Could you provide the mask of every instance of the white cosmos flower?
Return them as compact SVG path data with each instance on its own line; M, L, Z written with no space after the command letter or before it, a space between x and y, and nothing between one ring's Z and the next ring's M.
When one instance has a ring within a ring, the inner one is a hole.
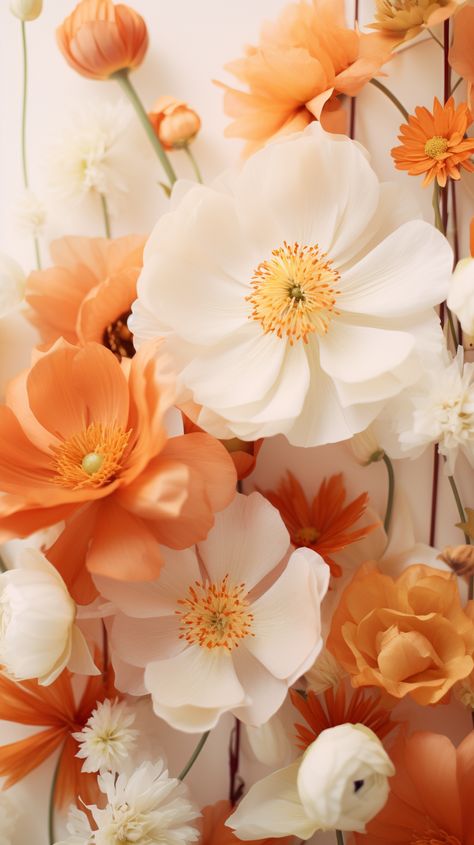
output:
M132 728L136 715L133 709L124 701L106 699L98 704L81 731L72 734L79 744L79 749L76 756L83 759L82 772L97 772L104 769L114 772L119 772L135 746L137 737L139 732Z
M18 567L0 574L0 663L7 674L17 680L37 678L39 683L45 685L51 684L67 666L73 671L83 674L98 674L82 632L75 623L76 606L70 595L62 578L41 552L33 548L25 548L19 554Z
M244 722L256 725L264 723L283 703L289 686L311 666L322 647L320 605L328 587L329 569L320 556L305 547L291 553L289 534L278 512L259 492L249 496L237 495L230 506L216 516L215 523L206 540L193 549L178 552L163 547L164 566L157 581L144 583L124 583L114 579L95 578L99 591L119 608L110 632L110 644L118 689L134 694L151 693L155 713L174 727L187 732L203 731L215 726L221 714L229 710Z
M467 258L460 261L457 265L453 274L450 284L447 302L449 308L458 318L461 324L463 331L470 337L474 336L474 258Z
M420 351L433 340L440 346L443 340L433 307L446 297L452 265L452 252L446 239L432 226L418 219L397 185L380 184L359 143L327 133L315 122L303 133L273 142L248 160L240 170L209 187L175 188L172 211L160 218L147 244L131 324L137 344L152 336L163 336L180 378L180 401L199 425L219 438L236 436L246 440L283 433L293 445L311 446L343 440L367 427L388 400L420 375Z
M306 840L319 830L365 831L365 825L382 809L388 797L389 789L388 778L394 774L394 767L377 736L364 725L345 724L324 730L308 748L300 759L290 766L275 772L252 786L226 824L234 829L238 839L247 840L294 835Z
M17 820L19 815L18 809L8 794L0 791L0 845L12 845L13 837L15 833Z
M190 824L199 816L198 810L188 799L186 786L176 779L170 777L161 760L155 764L148 762L142 763L129 777L124 774L116 775L108 772L98 776L98 785L107 798L107 805L103 810L94 805L88 807L93 823L89 823L86 815L76 809L71 811L68 826L69 837L55 845L117 845L129 843L136 845L153 845L160 842L169 845L187 845L199 839L198 829Z

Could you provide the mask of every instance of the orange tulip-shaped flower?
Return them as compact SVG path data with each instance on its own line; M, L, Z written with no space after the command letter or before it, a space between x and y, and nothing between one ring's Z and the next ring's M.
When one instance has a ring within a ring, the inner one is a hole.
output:
M163 95L157 100L148 116L155 132L163 147L168 150L177 149L187 146L200 130L201 121L197 113L184 102L178 100L171 96Z
M110 0L82 0L57 30L57 41L60 49L70 66L83 76L98 80L105 80L118 70L133 69L140 65L145 55L148 44L148 35L146 25L142 17L131 8L123 4L116 5Z
M77 601L88 601L94 593L88 572L125 580L145 580L157 578L161 565L160 543L175 548L185 548L206 537L214 521L214 512L223 509L234 497L236 477L234 466L225 448L209 434L197 433L168 437L164 417L173 400L172 384L159 373L158 343L145 344L133 359L119 362L110 350L92 342L79 349L59 340L46 354L37 354L31 369L17 378L9 387L6 407L0 407L0 492L0 540L27 535L36 530L65 520L64 530L46 555L61 573Z

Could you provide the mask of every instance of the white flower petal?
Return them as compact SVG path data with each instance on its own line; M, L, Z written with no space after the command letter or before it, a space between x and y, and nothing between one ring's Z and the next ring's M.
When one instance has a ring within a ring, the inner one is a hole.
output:
M231 656L226 650L217 648L208 649L193 645L184 649L180 654L167 660L162 660L148 664L145 673L145 683L155 702L171 708L190 705L211 709L228 708L242 704L245 698L245 693L236 676Z
M233 708L234 715L243 722L248 725L260 726L267 722L270 718L282 705L287 695L288 689L287 682L277 678L270 672L248 651L245 642L234 652L233 660L238 677L248 697L248 703L242 706Z
M136 619L117 612L113 621L110 633L110 645L112 653L133 666L142 667L146 666L151 662L169 657L183 650L183 643L179 638L179 620L176 616Z
M379 328L349 324L340 319L332 324L327 334L320 341L320 356L321 366L326 373L334 378L350 383L364 382L390 372L410 355L415 343L413 335L402 331L389 331Z

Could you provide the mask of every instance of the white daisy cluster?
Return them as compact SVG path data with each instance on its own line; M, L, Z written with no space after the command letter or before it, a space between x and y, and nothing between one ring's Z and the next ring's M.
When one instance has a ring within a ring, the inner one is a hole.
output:
M80 746L76 756L84 760L82 771L87 772L98 772L104 769L113 772L118 772L126 761L135 746L139 731L132 728L136 715L130 706L124 701L106 699L97 705L82 731L72 734Z

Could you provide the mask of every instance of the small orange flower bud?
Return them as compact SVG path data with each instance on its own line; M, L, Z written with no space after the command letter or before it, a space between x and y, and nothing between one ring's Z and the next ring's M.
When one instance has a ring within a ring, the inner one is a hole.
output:
M156 134L163 147L168 150L180 148L187 145L197 134L201 125L201 121L197 113L186 105L187 104L170 96L164 95L157 100L148 116Z

